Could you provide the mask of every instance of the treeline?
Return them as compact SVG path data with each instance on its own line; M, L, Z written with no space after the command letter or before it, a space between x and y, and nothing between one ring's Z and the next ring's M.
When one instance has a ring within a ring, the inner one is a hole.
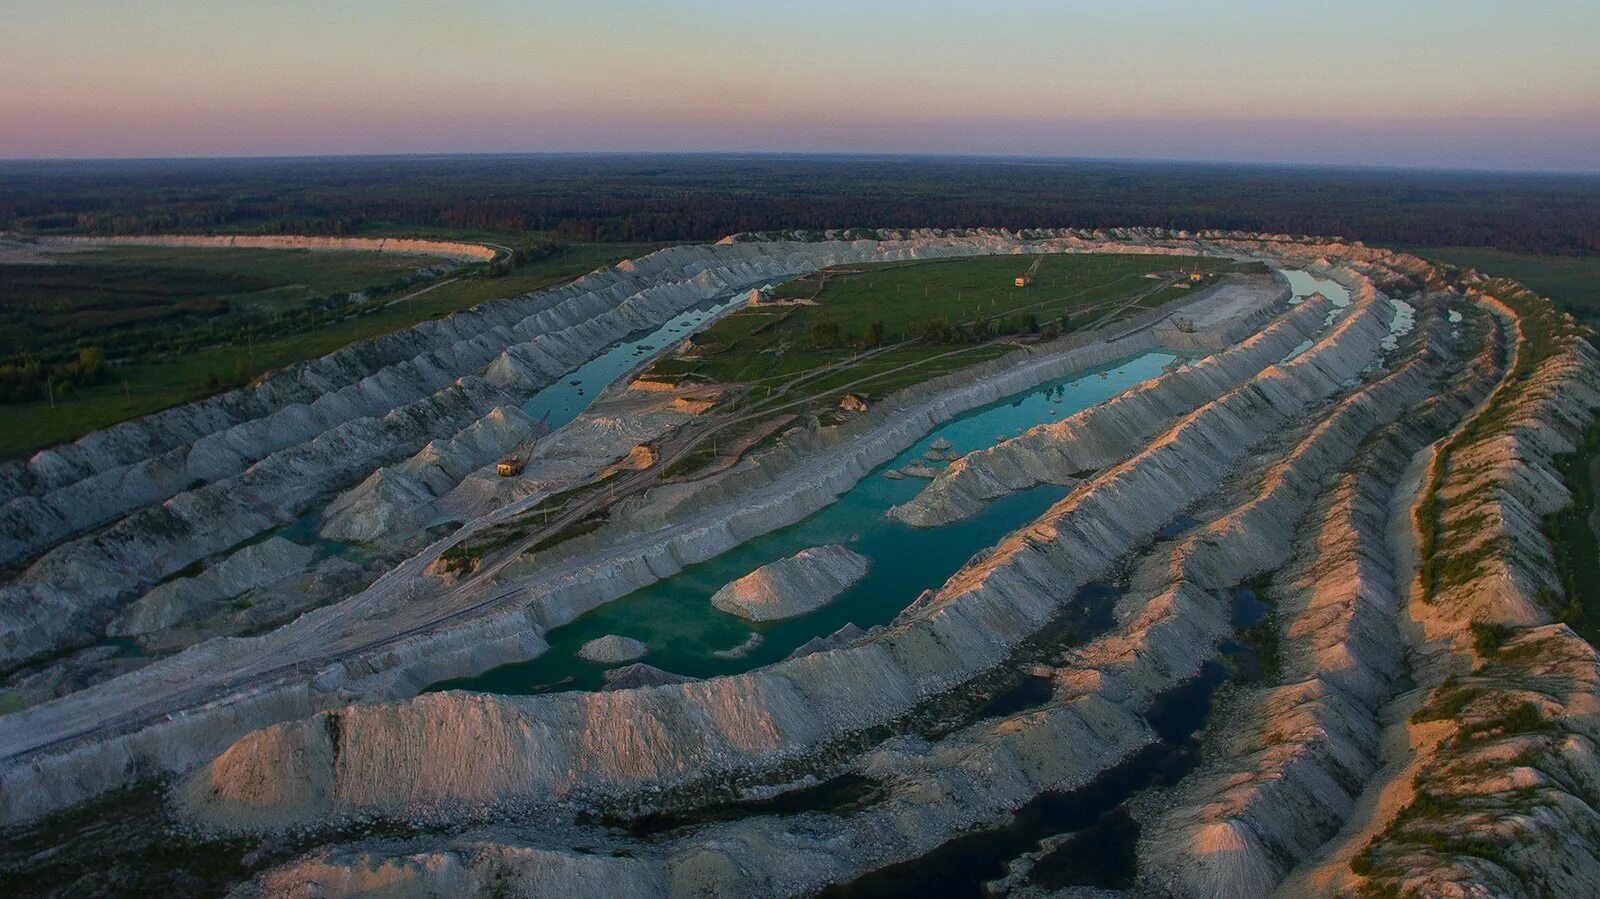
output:
M77 389L108 383L113 378L102 349L91 346L82 348L75 359L65 363L45 364L33 359L13 364L0 364L0 404L31 402L51 396L62 398L69 396Z
M660 155L324 159L0 164L0 222L12 230L109 234L176 232L512 234L533 231L566 241L669 241L714 239L737 231L871 227L1023 227L1140 225L1342 235L1371 243L1486 246L1524 252L1576 254L1600 251L1600 177L1385 171L1153 163L877 157L761 157Z

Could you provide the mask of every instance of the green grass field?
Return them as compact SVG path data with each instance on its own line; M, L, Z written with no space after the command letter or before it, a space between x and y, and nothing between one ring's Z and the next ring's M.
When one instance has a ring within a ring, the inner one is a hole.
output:
M1516 280L1553 301L1560 307L1591 327L1600 326L1600 256L1538 256L1477 247L1414 247L1403 248L1420 257L1475 269L1484 274Z
M332 319L310 331L246 345L221 346L147 361L113 365L113 383L80 390L52 406L45 401L0 406L0 456L10 457L76 438L99 428L228 389L241 372L249 379L290 364L330 353L354 342L394 331L430 318L438 318L489 300L514 296L574 278L604 265L649 252L659 245L605 244L601 245L565 245L558 254L532 262L504 276L492 278L474 274L437 287L411 299L375 307L352 317ZM341 277L362 277L359 271L330 267L316 275L321 285L338 284ZM217 268L236 266L235 272L260 264L258 259L215 261ZM277 252L250 250L205 250L217 254ZM216 386L207 386L209 375L215 378Z
M797 374L839 361L863 349L872 322L882 322L885 345L916 337L930 321L961 327L985 319L1004 325L1021 313L1031 313L1041 326L1058 326L1061 316L1070 315L1069 329L1084 326L1140 293L1150 294L1124 312L1129 315L1183 295L1185 291L1144 275L1200 268L1211 272L1238 268L1225 260L1148 256L1053 255L1044 257L1034 283L1021 289L1013 285L1037 257L1011 256L841 267L789 282L772 293L775 300L809 300L817 305L761 305L729 315L693 339L700 358L665 359L652 369L651 377L672 380L684 377L726 383L777 384ZM874 355L869 368L887 369L952 350L950 343L920 341ZM818 324L838 325L839 339L820 344L812 334ZM876 385L868 392L882 394L883 387Z
M791 281L770 292L774 301L801 300L815 305L762 305L740 309L694 337L689 352L656 362L644 377L654 380L747 385L750 389L721 407L718 412L750 415L750 421L721 433L725 445L765 423L762 410L815 413L826 419L839 415L835 407L845 393L856 393L874 402L897 391L1019 350L1025 341L1132 316L1188 294L1188 288L1173 285L1190 270L1265 272L1261 266L1187 257L1076 255L1043 256L1033 285L1020 288L1013 283L1038 257L985 257L922 262L843 266ZM674 464L671 474L689 477L716 457L711 447L704 447ZM1038 331L1024 333L1013 323L1019 314L1032 315ZM817 325L837 324L838 336L818 342ZM927 333L930 320L944 323L951 329L936 340ZM883 340L875 344L867 336L874 322L882 322ZM979 320L1001 323L999 328L980 328Z

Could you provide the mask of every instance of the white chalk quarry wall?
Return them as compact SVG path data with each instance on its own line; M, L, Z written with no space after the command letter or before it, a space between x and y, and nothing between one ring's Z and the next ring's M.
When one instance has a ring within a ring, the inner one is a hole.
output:
M536 851L530 851L530 853L526 853L526 857L534 857L539 856L539 853L536 853ZM26 778L21 780L22 784L27 784ZM616 877L622 877L621 873L617 873ZM27 789L26 785L21 789ZM582 867L582 865L578 865L578 867ZM517 857L522 857L521 855ZM10 779L7 780L10 781ZM576 862L573 863L576 864Z
M1070 667L1058 673L1057 698L1048 708L997 724L977 725L931 747L890 743L862 758L861 770L893 779L893 797L871 809L842 818L817 814L804 819L756 818L701 833L667 849L663 858L648 852L625 872L566 856L558 869L547 863L549 851L480 843L472 852L434 848L403 858L346 853L289 867L263 881L268 889L289 889L306 882L344 884L364 870L386 869L408 890L452 889L499 867L530 889L564 893L611 874L646 894L692 895L707 892L778 894L801 893L928 850L982 820L1002 820L1011 808L1042 790L1075 787L1153 738L1135 714L1150 695L1192 674L1227 630L1226 606L1204 588L1235 583L1276 565L1289 553L1293 519L1315 499L1318 480L1353 455L1370 429L1424 399L1429 382L1422 367L1412 366L1338 405L1329 422L1309 429L1282 465L1267 464L1250 499L1167 553L1158 553L1135 579L1135 595L1152 597L1128 612L1121 629L1084 647ZM1036 571L1026 590L1054 592L1060 588ZM1208 489L1232 497L1235 488L1212 481Z
M417 634L364 658L321 672L314 690L297 684L265 685L181 716L173 716L91 745L29 757L25 766L10 766L9 781L32 801L11 808L11 813L25 819L121 784L129 771L181 770L213 756L232 736L251 727L308 713L354 695L407 695L438 679L471 674L542 651L541 629L664 575L718 546L733 546L743 536L780 526L826 503L874 465L897 452L935 422L1084 365L1104 361L1154 345L1148 326L1166 315L1160 310L1140 316L1118 332L1125 335L1112 346L1097 344L1019 364L984 369L985 380L952 389L956 381L947 376L902 396L935 396L904 418L889 423L887 443L876 435L835 449L828 466L812 472L828 487L789 494L785 505L754 509L737 525L673 538L664 553L608 571L589 571L557 581L557 591L538 596L530 609L510 607L468 620L446 632ZM105 686L147 681L159 689L269 650L254 646L266 637L223 644L204 644ZM0 721L0 738L10 726L26 730L37 716L61 714L55 706L101 702L107 691L98 687ZM1069 249L1169 253L1194 252L1195 247L1140 247L1071 238L1058 241ZM280 630L314 630L323 616L316 611ZM858 422L863 426L897 410L881 403ZM833 436L840 442L865 433L845 428ZM764 487L773 474L758 470L753 482ZM1258 310L1248 305L1239 311L1248 317ZM10 742L31 745L32 740L5 738ZM530 628L528 614L537 616L537 626ZM123 688L143 692L138 684Z
M1334 828L1351 803L1350 772L1370 771L1377 751L1372 706L1383 701L1399 653L1392 619L1395 597L1381 532L1385 504L1406 452L1484 391L1494 372L1476 360L1443 390L1431 382L1430 365L1409 365L1344 399L1292 440L1280 466L1267 461L1254 497L1182 542L1175 567L1156 557L1133 579L1138 593L1145 577L1221 587L1294 559L1279 577L1286 683L1265 689L1258 715L1244 715L1230 750L1253 776L1230 777L1227 766L1198 777L1192 793L1154 827L1168 853L1144 852L1140 865L1160 890L1186 895L1260 895L1274 886L1285 867ZM688 895L719 890L798 894L931 848L974 823L952 809L979 809L978 817L997 814L1040 790L1114 762L1116 745L1149 739L1125 713L1141 690L1189 670L1173 660L1208 654L1226 625L1216 597L1197 591L1145 603L1145 614L1085 648L1080 675L1065 675L1049 708L993 726L976 726L932 747L892 743L862 758L863 769L890 776L909 771L885 803L852 816L760 817L725 825L626 860L481 840L466 848L422 841L397 858L384 849L344 849L271 873L259 884L270 891L332 886L334 895L382 880L403 895L481 885L492 872L534 889L561 892L614 880L630 895ZM1521 894L1531 874L1557 894L1586 895L1600 887L1593 785L1600 782L1593 747L1600 737L1600 656L1562 625L1526 628L1462 682L1485 692L1462 712L1462 728L1489 724L1512 703L1533 702L1555 733L1485 741L1424 766L1419 783L1450 801L1465 801L1480 813L1437 824L1449 838L1503 847L1506 868L1475 855L1434 851L1390 833L1375 842L1383 885L1441 895ZM1511 437L1460 455L1465 476L1479 479L1480 491L1447 482L1451 497L1476 495L1509 512L1498 518L1518 553L1495 557L1507 570L1470 591L1440 597L1439 638L1466 645L1469 616L1543 609L1530 592L1506 599L1506 591L1549 582L1538 518L1562 503L1550 494L1550 456L1570 448L1591 418L1600 371L1589 348L1573 345L1536 373L1511 419ZM1061 701L1098 693L1110 696L1090 729L1061 728ZM1438 323L1425 323L1423 359L1445 353ZM1116 674L1119 657L1144 672L1126 684ZM1307 531L1294 543L1294 520L1306 511ZM1061 589L1037 576L1030 589ZM984 587L999 585L985 562ZM1160 640L1161 622L1180 629ZM1091 483L1111 483L1116 468Z
M1152 535L1183 506L1206 493L1231 462L1313 401L1332 395L1375 360L1387 327L1369 296L1317 346L1184 418L1153 445L1059 504L1021 537L1010 538L979 567L959 574L931 602L914 609L883 634L847 649L815 654L743 675L642 690L526 698L431 694L403 704L362 707L272 728L247 737L190 780L183 793L195 814L214 826L282 826L312 818L367 813L450 816L462 807L560 800L591 791L617 796L794 759L833 739L897 717L918 702L1003 661L1009 650L1052 618L1060 601ZM460 762L469 746L480 761L467 770ZM333 732L339 734L337 760L332 753Z
M21 609L32 609L33 626L0 643L0 663L16 663L91 637L123 596L190 564L295 518L326 494L420 450L430 440L451 438L497 407L512 406L629 333L658 325L684 309L750 283L762 283L840 263L1022 251L1014 239L984 236L939 240L671 248L562 287L410 328L405 340L378 339L288 370L258 386L199 405L216 411L200 420L162 412L86 438L76 444L40 453L24 467L8 466L0 475L13 496L0 511L0 561L13 561L127 511L132 514L91 537L64 543L37 561L11 586L0 589L0 622L21 620ZM382 359L390 342L425 350L356 379L363 358ZM322 374L345 385L307 404L297 391Z
M1600 654L1564 624L1556 624L1546 590L1560 588L1542 526L1543 518L1571 501L1558 477L1554 457L1579 445L1600 407L1600 358L1576 330L1519 286L1480 279L1468 282L1473 298L1517 326L1517 359L1532 371L1502 383L1481 418L1491 423L1464 435L1448 456L1433 453L1428 474L1441 473L1441 535L1471 534L1466 543L1442 543L1434 550L1442 557L1459 552L1477 555L1476 576L1436 573L1431 594L1418 581L1410 604L1424 631L1421 651L1431 663L1418 671L1428 693L1420 710L1446 732L1434 741L1423 741L1411 761L1415 800L1430 799L1407 815L1389 814L1375 822L1375 834L1362 853L1363 871L1321 869L1307 874L1338 888L1383 889L1425 895L1517 894L1586 895L1600 891L1600 815L1593 810L1600 799ZM1469 627L1474 621L1508 625L1509 639L1499 648L1482 651ZM1529 315L1544 315L1542 347L1529 340Z
M1379 761L1378 707L1390 697L1402 667L1403 646L1386 537L1390 497L1411 454L1446 429L1489 391L1499 370L1468 366L1455 377L1449 391L1414 403L1403 420L1380 431L1351 471L1336 478L1311 511L1290 564L1275 575L1270 593L1276 601L1283 671L1279 684L1259 688L1234 702L1240 713L1224 727L1222 759L1182 792L1179 805L1146 828L1141 838L1141 866L1145 879L1164 892L1182 896L1267 895L1296 860L1304 858L1340 826Z
M1305 302L1233 348L1178 369L1055 423L1040 425L1022 435L968 455L946 468L913 499L890 510L889 516L918 527L935 527L976 514L991 500L1040 483L1066 484L1107 464L1121 448L1148 437L1207 400L1246 381L1318 331L1332 305L1325 299Z

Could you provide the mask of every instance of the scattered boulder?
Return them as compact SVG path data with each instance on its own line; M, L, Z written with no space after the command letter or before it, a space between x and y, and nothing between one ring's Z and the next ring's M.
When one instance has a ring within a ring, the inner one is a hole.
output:
M826 545L800 551L795 555L767 565L725 586L712 597L711 602L717 609L754 621L782 620L809 613L827 604L867 574L870 560L840 545Z
M648 647L640 641L617 635L607 635L585 643L578 651L578 656L587 661L603 664L621 664L634 661L648 653Z

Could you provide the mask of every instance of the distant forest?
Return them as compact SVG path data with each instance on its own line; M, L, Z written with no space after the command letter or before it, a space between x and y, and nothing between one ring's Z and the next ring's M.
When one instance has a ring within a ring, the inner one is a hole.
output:
M564 241L670 241L714 239L736 231L865 227L1085 227L1142 225L1340 235L1380 244L1481 246L1545 254L1588 254L1600 251L1600 177L1052 160L889 157L681 155L604 155L600 156L402 157L93 162L0 162L0 227L36 233L134 234L168 232L316 233L342 235L407 232L490 236L537 230Z

